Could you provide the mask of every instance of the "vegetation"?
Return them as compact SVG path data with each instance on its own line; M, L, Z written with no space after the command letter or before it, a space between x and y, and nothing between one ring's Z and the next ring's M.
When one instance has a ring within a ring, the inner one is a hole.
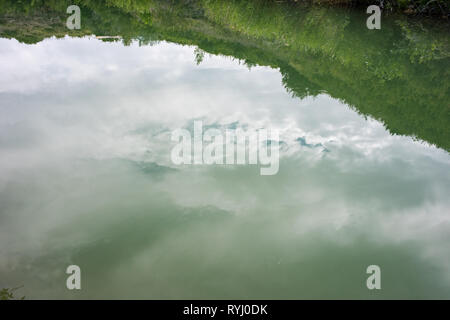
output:
M25 299L25 296L20 297L22 298L16 298L13 293L22 287L18 287L16 288L4 288L0 290L0 300L14 300L18 299L23 300Z
M370 5L375 4L386 10L393 11L401 11L409 15L428 15L439 16L445 18L449 18L450 8L449 0L378 0L311 0L316 3L335 5L335 4L358 5Z
M409 135L450 151L450 53L449 26L447 22L434 23L423 19L412 19L402 15L392 15L383 19L381 32L365 29L365 12L345 8L335 9L291 3L279 3L267 0L165 0L79 0L83 14L81 31L68 31L65 27L65 10L70 1L26 1L0 0L0 32L2 37L14 38L27 43L36 43L49 36L63 36L68 33L72 36L87 34L121 36L125 45L135 40L143 45L162 40L197 46L196 61L200 64L203 52L230 56L240 60L248 66L261 65L279 69L283 77L283 84L293 96L302 97L326 93L346 103L360 113L381 120L392 134Z

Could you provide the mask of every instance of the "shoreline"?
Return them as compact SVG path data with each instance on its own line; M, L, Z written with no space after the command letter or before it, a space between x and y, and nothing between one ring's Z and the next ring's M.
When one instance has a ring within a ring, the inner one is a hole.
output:
M375 5L379 6L384 14L397 14L409 17L426 18L445 21L450 19L450 2L443 0L434 0L430 1L416 0L289 0L279 1L273 0L274 2L282 4L286 3L306 5L311 5L336 8L349 8L362 9L366 8L370 5Z

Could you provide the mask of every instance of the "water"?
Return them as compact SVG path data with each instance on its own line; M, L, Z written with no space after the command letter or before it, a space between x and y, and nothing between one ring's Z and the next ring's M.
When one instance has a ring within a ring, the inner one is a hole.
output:
M204 299L401 298L450 298L450 197L450 157L448 153L448 57L445 50L449 33L430 32L437 48L430 59L419 63L407 53L386 54L394 49L389 44L367 38L367 61L361 61L355 48L356 62L344 61L346 48L337 45L328 66L323 53L304 51L294 58L289 50L271 43L257 47L228 40L224 46L186 35L185 40L173 40L175 32L148 44L142 39L106 42L87 35L54 38L55 31L32 44L20 43L21 36L4 34L0 44L0 287L24 286L19 292L27 298L147 298L151 299L200 298ZM279 129L282 144L279 174L261 177L258 166L197 165L175 166L170 160L172 130L190 127L195 119L222 130L238 127ZM351 33L368 31L357 27L360 16L338 10L310 11L338 21L344 14L351 18L343 34L333 33L330 38L349 42ZM67 291L65 268L73 263L82 269L82 291ZM382 274L382 290L366 289L366 267L379 264ZM393 19L386 31L398 44L406 41ZM376 65L381 60L397 73L389 76L381 69L358 69L364 64ZM247 20L249 33L260 27ZM213 7L201 13L213 18ZM302 35L300 30L288 40Z

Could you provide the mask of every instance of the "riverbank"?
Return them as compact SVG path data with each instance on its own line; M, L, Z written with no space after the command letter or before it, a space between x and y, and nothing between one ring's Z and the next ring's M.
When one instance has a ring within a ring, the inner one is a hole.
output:
M377 5L386 11L400 13L410 16L430 16L437 18L448 19L450 16L450 3L446 0L369 0L306 0L314 4L332 6L360 6ZM306 2L301 0L286 0L290 2Z

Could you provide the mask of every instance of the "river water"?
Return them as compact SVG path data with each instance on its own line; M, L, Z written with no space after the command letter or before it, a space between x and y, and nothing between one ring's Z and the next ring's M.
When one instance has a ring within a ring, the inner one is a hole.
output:
M199 47L162 40L145 46L133 39L126 47L121 41L107 42L88 35L79 37L47 38L29 45L11 37L0 38L0 287L23 287L18 292L28 298L136 298L163 299L186 298L218 299L387 298L450 298L450 156L445 146L435 141L444 141L449 131L433 133L435 140L395 132L381 119L360 111L326 86L313 94L296 95L286 89L281 67L246 63L239 57L203 52L199 61ZM171 160L172 130L190 128L195 120L219 130L239 128L270 128L280 133L279 173L262 177L258 165L175 165ZM66 267L77 264L81 269L82 289L71 291L66 288ZM381 270L381 290L368 290L366 268L377 264ZM449 84L447 74L436 82ZM448 57L436 63L447 67ZM424 101L432 105L435 101L425 95Z

